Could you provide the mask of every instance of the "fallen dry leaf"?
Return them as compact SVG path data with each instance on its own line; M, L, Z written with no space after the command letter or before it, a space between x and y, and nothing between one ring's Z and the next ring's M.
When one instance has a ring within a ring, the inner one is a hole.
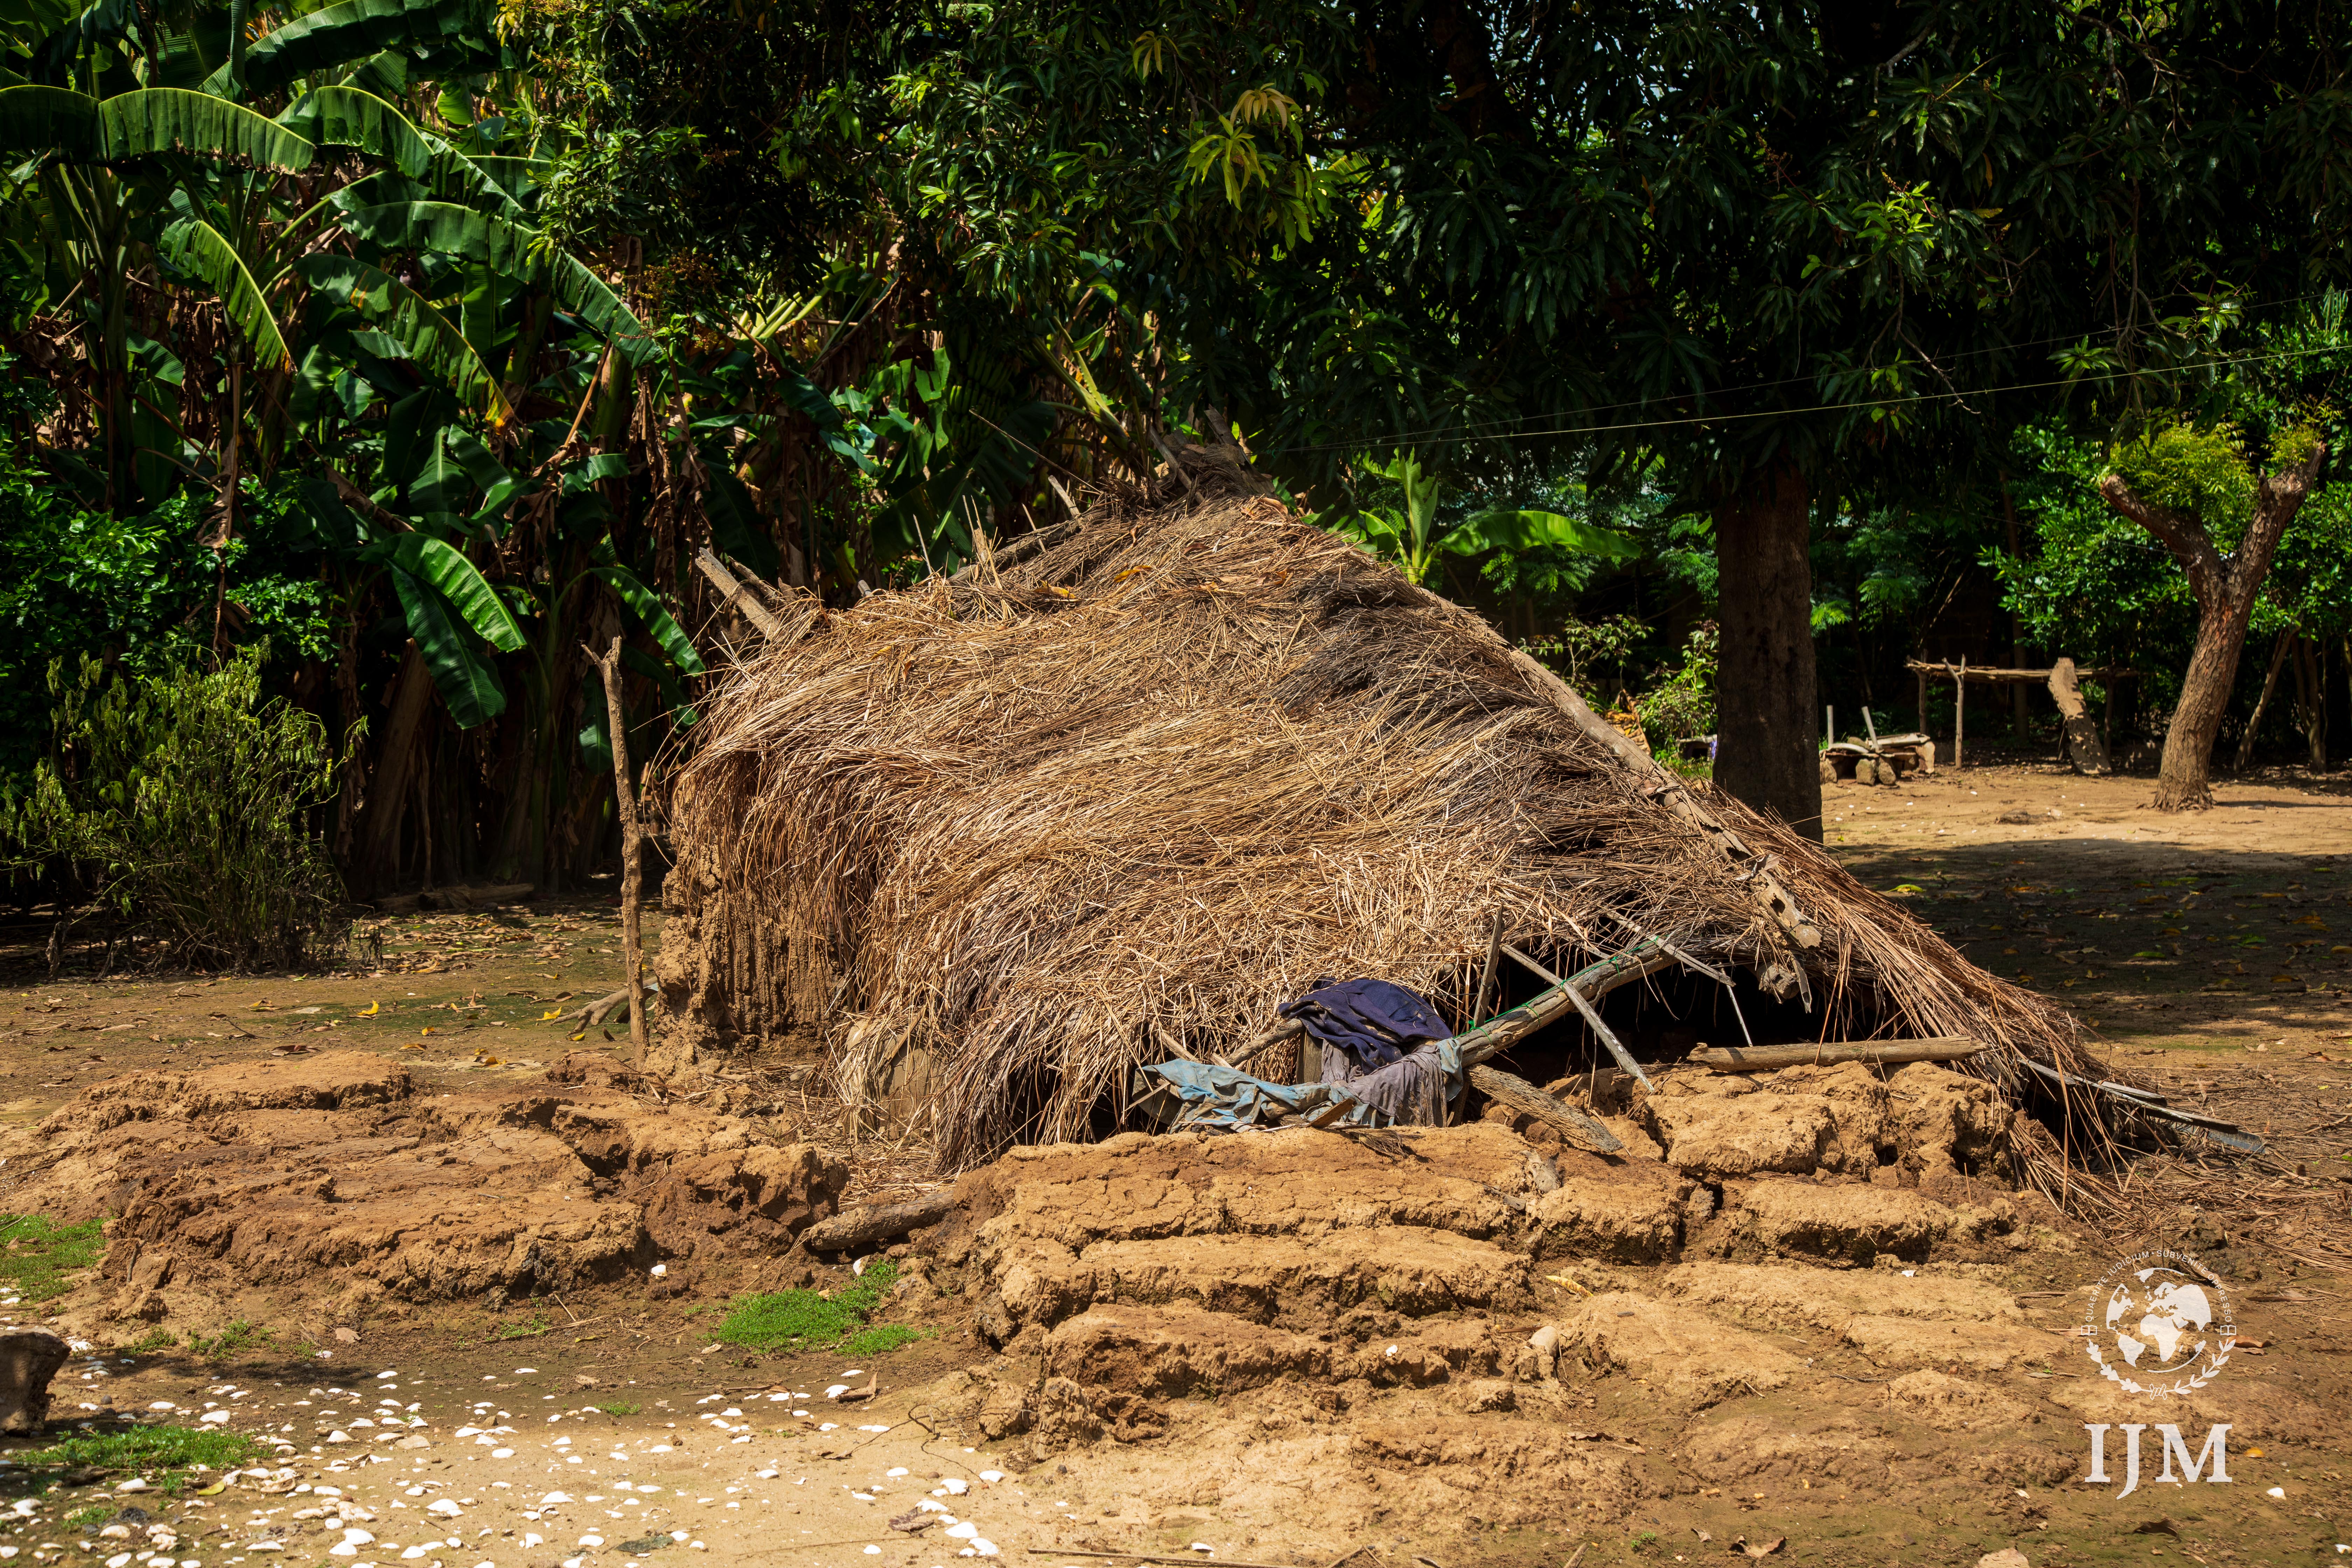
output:
M1785 1538L1776 1538L1767 1542L1748 1542L1744 1537L1734 1542L1733 1545L1751 1559L1759 1559L1780 1552L1785 1544Z

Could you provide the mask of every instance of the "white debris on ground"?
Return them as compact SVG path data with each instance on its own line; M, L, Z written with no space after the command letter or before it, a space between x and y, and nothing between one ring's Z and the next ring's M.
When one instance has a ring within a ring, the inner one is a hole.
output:
M913 1568L948 1568L951 1559L1002 1556L997 1536L1051 1540L1020 1529L1032 1519L1050 1529L1073 1520L1060 1506L1049 1511L975 1450L942 1451L924 1426L895 1418L886 1394L864 1407L876 1418L853 1428L811 1417L810 1393L782 1386L651 1401L607 1396L621 1413L574 1402L583 1390L527 1366L490 1379L493 1397L426 1395L425 1383L405 1390L397 1368L305 1385L221 1381L171 1397L123 1401L122 1415L142 1424L242 1434L265 1451L241 1468L117 1476L21 1500L0 1517L0 1560L126 1568L250 1568L304 1561L352 1568L592 1568L664 1552L769 1554L797 1541L831 1554L887 1555ZM49 1437L116 1430L112 1397L75 1411L61 1398ZM133 1373L133 1360L92 1355L73 1364L88 1382ZM920 1510L937 1530L894 1531L890 1519ZM19 1460L0 1452L0 1490Z

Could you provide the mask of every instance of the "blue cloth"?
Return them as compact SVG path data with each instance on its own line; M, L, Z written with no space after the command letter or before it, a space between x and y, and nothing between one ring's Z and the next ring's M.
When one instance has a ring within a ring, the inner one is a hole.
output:
M1277 1008L1281 1016L1302 1020L1310 1037L1321 1045L1343 1047L1368 1068L1381 1068L1396 1061L1422 1041L1450 1040L1454 1033L1423 998L1395 984L1376 979L1361 978L1342 982L1323 976L1306 995Z
M1452 1104L1464 1093L1464 1068L1457 1048L1449 1038L1412 1054L1407 1069L1382 1071L1380 1079L1398 1079L1398 1086L1366 1084L1370 1095L1349 1084L1323 1082L1286 1086L1253 1077L1233 1068L1178 1059L1142 1067L1146 1081L1158 1083L1139 1107L1173 1131L1192 1129L1234 1131L1252 1126L1276 1126L1286 1114L1312 1117L1337 1103L1347 1107L1330 1125L1377 1127L1423 1120L1413 1112L1434 1098L1430 1094L1412 1094L1402 1079L1423 1075L1437 1080L1430 1088Z

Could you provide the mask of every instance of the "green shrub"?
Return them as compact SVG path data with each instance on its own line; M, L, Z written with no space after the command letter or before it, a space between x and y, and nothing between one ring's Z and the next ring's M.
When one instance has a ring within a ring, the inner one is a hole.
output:
M1672 757L1676 741L1711 734L1717 727L1716 686L1719 648L1719 631L1715 622L1705 622L1694 628L1685 646L1683 665L1644 692L1637 703L1649 738L1659 753Z
M716 1342L758 1350L807 1350L865 1345L852 1353L891 1349L915 1336L913 1331L879 1327L860 1332L897 1280L897 1265L886 1259L872 1263L853 1284L830 1293L803 1289L757 1294L739 1299L712 1336ZM893 1333L906 1337L882 1342Z
M71 1289L71 1282L63 1277L67 1271L87 1268L96 1264L104 1247L100 1220L94 1219L64 1226L41 1215L0 1215L0 1279L26 1303L47 1300Z
M20 854L35 861L61 857L81 867L105 903L160 936L182 962L244 967L299 967L330 955L341 942L340 886L331 860L306 821L310 810L334 798L339 763L316 717L281 700L260 700L258 650L246 650L215 671L173 670L149 677L112 676L96 660L84 658L78 679L68 680L61 662L51 668L50 687L57 702L53 754L37 764L29 795L8 803L5 826Z

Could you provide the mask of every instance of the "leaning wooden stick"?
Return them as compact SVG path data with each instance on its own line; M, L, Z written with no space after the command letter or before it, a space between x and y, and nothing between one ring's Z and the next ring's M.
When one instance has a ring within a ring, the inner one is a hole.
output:
M641 932L642 836L630 773L622 687L622 639L615 635L606 654L600 657L583 646L583 650L600 672L606 698L609 738L614 763L616 807L622 836L621 893L624 959L633 1050L641 1062L649 1049L649 1036L644 1005Z
M1495 1101L1549 1125L1580 1148L1601 1153L1622 1151L1622 1143L1601 1122L1517 1077L1480 1063L1466 1068L1469 1083Z
M741 584L707 546L697 557L696 564L719 590L726 602L744 615L765 637L772 639L781 637L784 630L782 623Z
M1502 951L1542 979L1563 989L1568 999L1583 1016L1587 1024L1624 1070L1632 1074L1647 1089L1652 1082L1629 1050L1607 1026L1572 980L1563 980L1515 947L1506 943ZM1671 961L1673 957L1662 941L1656 944L1662 953Z
M1490 930L1490 940L1479 986L1473 1008L1470 1022L1474 1024L1483 1019L1493 997L1498 970L1504 917L1503 910L1498 907L1494 914Z
M1620 986L1675 964L1675 959L1653 942L1644 942L1589 966L1529 1000L1454 1037L1465 1066L1494 1057L1548 1024Z

